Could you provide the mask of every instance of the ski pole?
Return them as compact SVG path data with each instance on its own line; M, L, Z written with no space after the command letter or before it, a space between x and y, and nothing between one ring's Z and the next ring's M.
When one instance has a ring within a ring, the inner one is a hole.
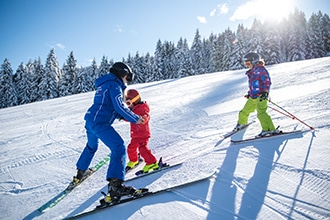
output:
M296 116L286 110L280 106L273 102L269 99L268 100L268 101L285 112L289 115L290 115L293 120L295 119L297 120L308 127L312 130L314 130L314 128L304 122L296 117Z
M294 119L292 116L281 111L280 111L277 109L270 106L268 106L269 108L275 111L276 111L281 114L290 118Z

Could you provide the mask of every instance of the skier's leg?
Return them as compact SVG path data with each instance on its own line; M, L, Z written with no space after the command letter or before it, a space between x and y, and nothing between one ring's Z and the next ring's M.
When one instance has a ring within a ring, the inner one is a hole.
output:
M256 99L248 98L248 99L245 104L243 108L239 113L238 120L238 124L243 125L248 123L248 118L250 114L251 113L255 111L256 107L256 102L255 104Z
M86 171L89 167L92 160L98 148L98 139L94 132L90 129L90 124L89 126L87 122L85 126L86 130L87 138L87 143L76 164L76 165L78 169Z
M126 158L126 149L124 143L124 141L114 128L110 125L106 124L104 125L98 125L94 127L95 132L99 138L106 146L110 148L111 152L111 157L110 162L107 173L107 180L111 178L116 178L123 181L124 179L125 174Z
M140 139L139 142L139 151L147 166L148 165L153 164L157 162L157 158L153 155L151 150L149 149L148 144L148 139Z
M268 101L266 100L261 100L257 99L257 116L260 122L262 129L262 131L271 131L275 130L275 127L271 118L267 112L268 105Z

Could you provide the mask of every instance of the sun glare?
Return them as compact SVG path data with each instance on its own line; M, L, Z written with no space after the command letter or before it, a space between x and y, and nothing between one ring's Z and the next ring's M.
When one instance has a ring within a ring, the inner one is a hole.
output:
M261 19L266 20L276 21L280 21L284 18L287 18L289 14L293 11L293 7L292 0L258 0L258 4L257 8L259 9L256 15L258 16L259 15Z
M231 20L247 20L248 18L255 17L262 20L280 21L284 18L287 18L291 11L292 13L294 9L294 4L293 4L295 0L250 0L236 9L233 15L230 19Z

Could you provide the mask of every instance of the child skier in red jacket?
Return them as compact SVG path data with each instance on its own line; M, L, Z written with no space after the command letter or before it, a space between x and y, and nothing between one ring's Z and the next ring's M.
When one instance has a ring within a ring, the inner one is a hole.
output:
M144 173L150 172L159 168L158 163L156 158L148 147L148 143L150 136L150 129L149 124L150 116L149 114L150 110L149 106L146 101L141 101L141 97L138 91L134 89L127 90L125 101L129 108L136 114L140 115L144 118L145 122L144 124L138 124L130 123L131 139L130 143L127 148L127 152L129 160L126 167L126 171L133 168L139 163L138 150L140 154L144 160L146 164L143 169Z

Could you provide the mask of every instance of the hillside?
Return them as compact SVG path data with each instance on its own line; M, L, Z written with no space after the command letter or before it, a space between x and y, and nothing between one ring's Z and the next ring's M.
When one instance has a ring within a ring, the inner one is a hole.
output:
M271 100L316 129L311 133L308 127L271 109L268 110L275 124L285 131L303 129L307 132L261 141L238 144L231 144L229 138L221 142L219 135L231 130L236 123L238 111L242 108L245 102L244 96L247 90L247 79L243 70L215 73L129 86L139 90L151 109L151 127L152 135L149 146L157 157L162 156L166 163L185 162L182 166L159 175L153 175L126 183L134 186L154 189L173 184L182 180L187 181L215 170L219 171L211 179L192 185L118 206L92 216L87 216L86 219L169 219L330 219L330 172L329 168L330 142L330 57L317 59L279 64L268 67L272 81ZM36 214L35 210L66 187L76 172L75 164L86 142L83 117L93 98L93 93L84 93L0 110L0 219L61 219L94 207L102 196L100 192L106 190L105 174L107 166L103 167L89 179L60 202L57 206L42 214ZM126 141L129 142L129 123L117 121L114 125ZM110 151L101 142L99 149L92 163L93 164L105 157ZM260 133L260 123L253 123L244 134L246 138ZM256 114L252 114L249 120L256 120Z

